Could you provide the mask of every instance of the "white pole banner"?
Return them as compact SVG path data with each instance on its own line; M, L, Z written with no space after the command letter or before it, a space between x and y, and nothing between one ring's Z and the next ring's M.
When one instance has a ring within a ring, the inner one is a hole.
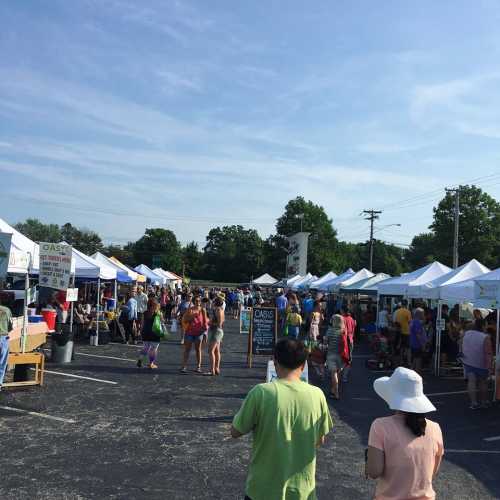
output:
M60 290L66 290L69 286L71 272L72 248L70 245L56 243L40 242L39 246L40 250L40 262L39 281L40 285Z

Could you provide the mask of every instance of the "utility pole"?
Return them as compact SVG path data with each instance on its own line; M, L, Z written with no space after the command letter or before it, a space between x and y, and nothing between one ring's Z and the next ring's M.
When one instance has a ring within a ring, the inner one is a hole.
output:
M373 236L374 234L374 224L375 220L379 219L379 215L383 211L377 211L372 209L370 210L364 210L361 212L369 217L365 217L365 220L370 220L370 230L369 253L369 270L372 271L373 267L374 240Z
M457 269L458 265L458 249L459 229L460 207L460 188L456 188L454 189L446 189L446 193L454 194L455 198L454 205L454 229L453 252L453 268Z

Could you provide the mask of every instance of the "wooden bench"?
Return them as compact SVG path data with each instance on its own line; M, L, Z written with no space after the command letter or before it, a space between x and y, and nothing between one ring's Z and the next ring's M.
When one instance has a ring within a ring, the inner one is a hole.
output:
M45 356L42 353L33 352L29 353L9 353L7 363L10 366L14 366L20 364L35 364L35 379L31 380L5 383L1 387L18 387L36 385L43 386Z

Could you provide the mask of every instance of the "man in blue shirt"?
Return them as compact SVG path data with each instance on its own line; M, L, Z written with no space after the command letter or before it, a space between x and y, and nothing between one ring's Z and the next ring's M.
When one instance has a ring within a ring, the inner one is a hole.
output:
M304 323L306 331L307 333L309 330L310 322L312 313L314 308L314 298L313 300L312 295L309 291L303 301L302 307L302 311L304 316Z
M283 290L282 289L279 295L275 301L278 312L278 323L279 331L282 332L284 331L286 316L286 310L288 305L288 301Z
M138 319L138 305L136 297L136 290L132 289L130 293L129 299L126 304L127 312L126 322L124 326L126 335L126 343L128 344L131 338L132 343L136 344L137 321Z

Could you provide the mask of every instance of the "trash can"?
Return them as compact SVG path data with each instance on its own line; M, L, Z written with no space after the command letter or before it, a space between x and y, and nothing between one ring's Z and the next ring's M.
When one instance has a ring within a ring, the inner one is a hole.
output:
M74 347L73 334L69 332L64 332L59 333L53 333L51 337L52 338L51 351L51 361L58 364L70 363L72 360L72 355Z

